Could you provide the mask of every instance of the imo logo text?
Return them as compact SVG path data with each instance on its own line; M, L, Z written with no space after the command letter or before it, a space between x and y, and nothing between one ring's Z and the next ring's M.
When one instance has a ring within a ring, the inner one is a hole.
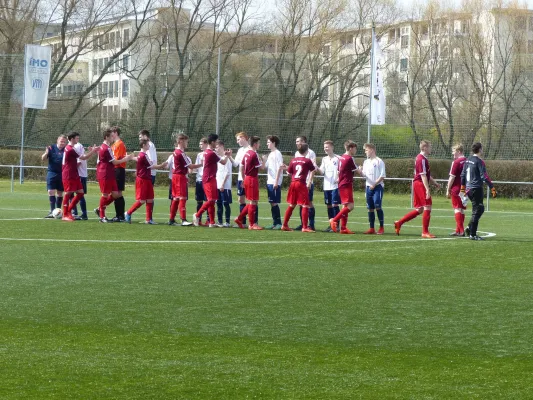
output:
M43 81L41 79L37 78L36 79L32 79L32 80L31 84L33 89L39 90L43 88Z
M44 68L48 67L48 61L46 60L36 59L32 57L31 57L29 61L29 65L32 67L37 67Z

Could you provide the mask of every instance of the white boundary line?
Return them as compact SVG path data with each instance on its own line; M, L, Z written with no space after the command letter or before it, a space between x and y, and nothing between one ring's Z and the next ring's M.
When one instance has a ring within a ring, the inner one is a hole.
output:
M430 242L446 240L451 240L466 239L468 238L447 237L431 239L414 238L404 239L363 240L349 240L348 236L346 240L300 240L296 241L278 240L269 241L265 240L238 240L240 241L232 240L231 241L225 240L125 240L81 239L67 239L45 238L0 238L0 241L46 242L79 243L123 243L146 244L240 244L284 244L288 245L299 244L304 244L345 243L376 243L399 242L427 241ZM496 233L478 231L484 233L486 237L495 237Z

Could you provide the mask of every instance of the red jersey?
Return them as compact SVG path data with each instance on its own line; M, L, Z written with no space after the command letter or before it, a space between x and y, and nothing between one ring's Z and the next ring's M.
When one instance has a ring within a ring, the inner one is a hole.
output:
M303 157L294 157L291 161L287 170L292 177L290 182L296 182L298 181L304 184L307 184L307 179L309 172L315 171L315 167L311 159Z
M256 151L252 150L248 150L245 154L241 163L244 168L244 176L258 177L259 167L261 166L261 162Z
M115 180L114 164L112 162L114 159L113 153L110 147L104 142L100 147L98 155L97 168L97 180Z
M464 165L466 161L466 157L462 156L454 160L451 167L449 175L455 177L451 187L449 188L451 194L455 195L459 195L461 183L461 178L460 178Z
M354 161L353 157L347 154L343 154L339 159L338 166L338 173L339 171L338 177L339 181L338 186L339 188L347 186L353 186L353 178L354 174L353 173L357 170L357 166Z
M191 159L185 154L185 152L178 148L176 148L173 154L173 159L174 167L173 174L184 175L188 174L188 167L191 163Z
M80 155L76 151L74 147L68 144L65 148L63 155L62 168L62 180L72 180L79 179L78 167L77 162Z
M146 152L140 152L138 156L137 157L137 162L136 171L137 177L144 179L150 179L151 181L151 171L150 167L152 164L152 162Z
M415 181L421 181L421 175L425 174L429 182L430 178L430 169L428 159L421 153L419 154L418 154L415 160L414 182Z
M216 180L216 174L218 166L216 165L221 158L217 155L215 151L210 148L207 148L204 153L203 172L202 178L202 182L206 182L210 181L214 179Z

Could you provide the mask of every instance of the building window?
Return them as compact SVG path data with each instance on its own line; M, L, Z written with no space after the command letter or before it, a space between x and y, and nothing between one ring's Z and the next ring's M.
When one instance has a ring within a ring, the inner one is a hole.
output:
M529 54L533 54L533 40L529 40L528 43L528 52Z
M400 82L399 93L399 94L403 96L407 94L407 86L406 82Z
M409 36L407 35L402 35L401 38L401 48L404 49L408 47L409 43Z
M114 81L110 81L109 83L108 81L109 89L108 96L109 98L113 98L114 96Z
M102 89L103 87L103 97L106 98L108 97L109 82L103 82Z
M400 60L400 71L404 72L408 70L408 60L407 58L403 58L401 59Z
M123 46L126 46L129 42L130 41L129 34L129 29L124 29L123 39L124 38Z
M123 81L122 79L122 97L128 97L129 93L129 81L128 79L124 79Z
M117 80L115 80L114 87L114 97L119 97L119 81Z
M529 31L533 31L533 16L530 16L529 19Z
M517 17L516 18L516 23L515 21L516 27L516 29L521 30L525 30L526 28L527 20L525 16L519 16Z
M128 71L129 69L129 55L123 55L122 64L122 69Z
M109 48L113 49L113 48L117 47L115 45L115 32L110 32L109 35Z

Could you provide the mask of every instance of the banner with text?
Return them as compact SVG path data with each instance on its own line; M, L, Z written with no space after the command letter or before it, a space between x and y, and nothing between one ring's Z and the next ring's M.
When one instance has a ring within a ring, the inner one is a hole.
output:
M28 43L25 47L24 68L24 108L47 109L47 104L51 63L51 46L29 45Z
M372 49L373 55L372 59L371 72L373 80L372 85L372 95L370 103L371 109L371 125L381 125L385 124L385 114L386 102L385 93L383 85L383 73L382 75L383 55L379 43L374 32L372 32Z

